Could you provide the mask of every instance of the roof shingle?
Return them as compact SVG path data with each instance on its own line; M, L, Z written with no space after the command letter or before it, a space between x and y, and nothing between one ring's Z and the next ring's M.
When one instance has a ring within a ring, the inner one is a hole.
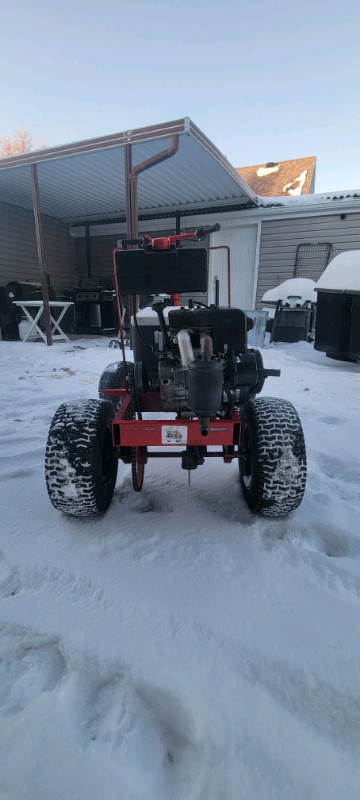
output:
M282 161L237 168L237 171L240 175L257 195L266 196L294 196L305 194L313 193L315 188L316 156Z

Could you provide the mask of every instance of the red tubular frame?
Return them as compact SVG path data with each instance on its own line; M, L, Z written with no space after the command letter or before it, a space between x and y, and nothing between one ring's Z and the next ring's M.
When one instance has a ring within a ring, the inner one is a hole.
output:
M237 412L233 409L230 417L226 419L211 417L207 437L201 434L197 418L193 419L167 418L142 420L132 419L131 397L127 389L103 389L104 397L121 397L123 401L113 420L112 427L113 446L120 449L120 459L126 453L121 454L122 448L141 447L146 451L148 447L159 447L169 449L176 447L192 446L221 447L224 461L229 462L238 457L238 451L241 433L241 421ZM143 412L158 412L163 410L159 392L148 392L140 397ZM162 438L162 428L179 427L187 429L186 440L179 444L164 442Z
M125 346L122 323L120 303L119 291L118 287L116 269L115 256L116 251L120 248L113 248L113 272L115 291L116 297L117 309L119 324L119 329L121 345L122 354L124 367L124 372L125 378L127 373L126 366Z
M228 306L230 309L231 305L231 276L230 253L230 247L228 246L223 245L221 246L215 246L209 247L206 249L211 250L226 249L227 251L227 267L228 287Z

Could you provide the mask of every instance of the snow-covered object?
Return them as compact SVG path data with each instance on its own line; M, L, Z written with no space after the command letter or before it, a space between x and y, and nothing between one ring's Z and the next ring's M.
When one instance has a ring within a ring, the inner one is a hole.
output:
M22 318L18 326L19 336L21 340L24 340L27 335L32 324L28 319ZM36 330L37 329L33 328L32 333L28 336L28 340L35 340L37 337Z
M360 250L354 250L341 253L335 257L324 271L316 285L315 291L324 289L336 291L356 292L360 292Z
M153 308L149 306L142 309L137 312L137 317L138 323L140 320L142 325L146 323L151 324L158 324L158 317L157 313ZM178 306L166 306L164 309L164 316L167 320L169 311L175 310L179 310L181 308Z
M308 301L316 303L317 297L314 288L316 284L313 280L306 278L292 278L283 282L274 288L265 292L262 298L262 302L268 302L275 303L279 300L285 301L290 297L294 297L299 298L299 302L302 303Z

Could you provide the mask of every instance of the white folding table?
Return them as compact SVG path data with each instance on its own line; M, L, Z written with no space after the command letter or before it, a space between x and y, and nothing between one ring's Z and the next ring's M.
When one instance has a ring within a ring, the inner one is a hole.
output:
M44 304L43 300L21 300L13 301L13 305L20 307L31 324L27 333L23 340L25 343L29 338L33 331L46 342L46 336L38 324L44 309ZM52 326L51 332L53 340L60 340L70 341L68 337L61 328L60 324L68 308L75 304L71 302L57 301L49 301L50 313L50 318ZM56 320L51 312L56 308L61 310ZM35 316L32 315L31 310L36 310Z

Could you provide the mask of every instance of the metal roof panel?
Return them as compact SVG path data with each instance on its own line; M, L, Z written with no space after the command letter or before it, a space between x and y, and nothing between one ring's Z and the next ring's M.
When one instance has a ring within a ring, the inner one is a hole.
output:
M32 198L29 163L37 163L41 212L68 221L87 220L126 215L124 148L126 133L100 140L93 140L14 158L0 159L0 200L32 210ZM139 214L161 208L180 210L206 203L216 206L231 202L255 204L255 196L221 153L196 127L190 133L191 121L184 120L183 128L179 134L179 145L177 153L167 160L141 173L138 178L138 196ZM181 120L146 129L142 139L137 131L128 132L128 139L132 135L132 164L139 164L170 146L172 137L163 133L179 127Z

